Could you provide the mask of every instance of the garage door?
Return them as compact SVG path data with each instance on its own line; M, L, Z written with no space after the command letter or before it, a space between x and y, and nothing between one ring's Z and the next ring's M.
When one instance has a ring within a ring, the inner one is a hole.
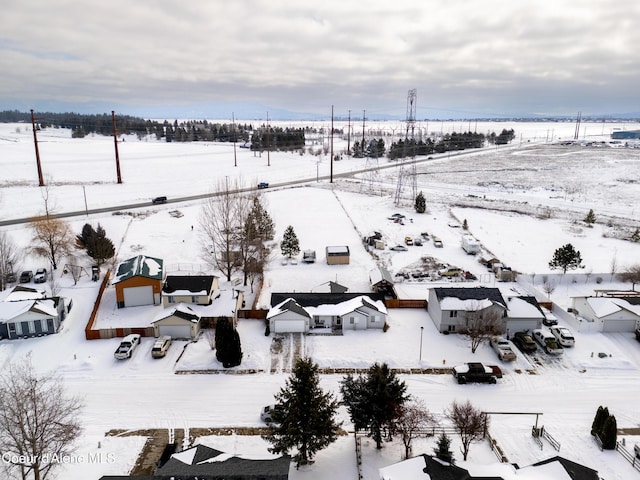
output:
M276 334L277 333L302 332L306 332L306 321L302 319L300 320L275 320L274 329Z
M603 322L603 332L632 332L635 330L636 324L635 320L629 319L623 320L607 320Z
M530 331L534 329L540 328L540 324L538 320L532 319L530 320L517 320L507 321L506 326L510 336L519 331L525 331L529 330Z
M188 326L170 326L160 325L158 328L159 336L167 335L172 337L172 339L191 339L191 328Z
M153 290L152 286L142 286L140 287L133 287L125 288L123 292L124 294L124 299L125 307L129 307L145 305L154 305Z

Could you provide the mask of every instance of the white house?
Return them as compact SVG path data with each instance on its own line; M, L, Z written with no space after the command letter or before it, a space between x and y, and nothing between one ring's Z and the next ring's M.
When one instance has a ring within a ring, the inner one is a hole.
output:
M192 340L196 339L200 331L200 321L201 317L188 306L183 304L179 304L173 307L165 309L157 315L155 320L152 322L155 337L167 335L175 339L188 339Z
M0 302L0 338L12 339L53 334L59 330L61 322L64 320L66 311L63 298L58 297L36 299L7 301Z
M282 333L299 332L308 333L313 329L330 329L334 331L374 329L382 329L386 323L388 314L384 301L360 294L345 294L341 295L327 294L293 294L271 308L267 314L270 330L275 333Z
M587 296L573 297L572 307L575 314L589 322L594 322L598 325L598 330L604 332L633 332L640 323L640 305L634 305L624 298L599 296L599 297Z
M470 288L433 288L429 290L428 303L428 312L439 332L463 332L468 328L467 321L470 315L494 315L499 321L501 331L506 331L506 315L507 305L498 288L472 287Z

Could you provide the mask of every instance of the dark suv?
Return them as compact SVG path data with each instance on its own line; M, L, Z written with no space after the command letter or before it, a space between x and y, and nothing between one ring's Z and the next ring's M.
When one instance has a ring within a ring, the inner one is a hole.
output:
M156 197L152 199L152 204L163 204L167 202L167 197L165 196L159 196L161 197Z
M517 332L513 335L512 342L515 345L524 353L531 353L536 351L537 347L535 342L532 336L527 332Z

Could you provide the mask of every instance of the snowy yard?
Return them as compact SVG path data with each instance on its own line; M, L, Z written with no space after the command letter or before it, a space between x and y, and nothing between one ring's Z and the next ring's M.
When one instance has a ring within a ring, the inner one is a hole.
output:
M160 194L172 197L208 192L217 177L241 175L249 185L265 180L273 184L294 179L310 179L305 187L265 189L264 197L275 223L278 242L288 224L295 228L302 250L315 249L319 259L313 264L282 265L277 247L269 264L257 305L266 308L271 292L325 292L329 280L347 286L352 293L369 291L369 271L381 264L393 274L415 268L426 255L476 274L479 284L522 292L522 285L497 282L477 260L460 249L461 228L449 225L467 220L470 232L482 243L483 249L515 270L534 277L540 295L544 274L558 281L550 300L566 310L572 296L609 288L631 288L611 276L612 263L618 271L640 261L640 245L614 237L612 227L598 222L593 229L579 224L586 207L624 227L639 226L640 149L565 150L544 144L513 146L501 153L492 149L466 158L443 158L421 165L416 184L427 196L428 213L416 215L410 200L394 206L395 170L386 170L373 186L364 180L315 181L316 173L328 175L328 159L316 166L317 157L272 153L272 166L246 150L241 153L239 170L233 167L231 148L226 145L162 144L130 140L120 145L126 184L116 186L112 177L112 140L95 137L76 141L46 133L41 150L57 211L84 211L84 191L90 208L149 201L149 207L126 211L125 215L96 214L69 219L75 233L86 223L101 224L116 246L119 261L141 253L164 259L167 273L210 271L200 256L199 201L152 206L149 199ZM112 357L119 339L85 341L84 330L98 287L85 275L76 284L59 270L55 274L63 296L73 299L74 307L57 336L0 342L0 365L30 353L38 370L60 372L69 390L84 397L86 405L82 419L85 430L78 443L78 463L63 466L57 473L57 479L72 480L129 473L145 438L106 436L110 429L178 428L262 426L258 412L284 384L288 372L270 373L272 337L265 337L263 321L249 319L238 322L244 356L239 370L256 370L262 373L243 375L183 373L221 369L204 335L195 343L176 341L165 359L150 358L151 339L145 337L131 360L119 362ZM502 365L489 345L482 345L473 356L465 336L439 334L425 309L391 309L388 331L348 331L337 337L308 336L303 339L304 352L323 368L366 368L377 360L398 369L448 367L471 360L500 364L506 375L497 385L457 385L450 375L402 375L412 395L422 398L432 413L442 416L453 400L468 400L485 411L542 413L539 420L561 443L560 455L595 469L607 480L625 480L639 475L617 452L600 452L588 432L598 405L606 405L616 416L619 428L640 427L636 398L640 395L640 346L631 333L597 333L574 323L564 323L576 334L576 345L560 359L519 354L515 362ZM41 213L43 198L33 179L33 147L27 131L0 124L0 164L6 173L0 192L0 211L3 221ZM493 415L491 432L509 460L522 466L558 454L547 443L541 451L530 435L535 416ZM290 479L357 478L353 435L348 435L318 454L314 465L290 472ZM363 437L363 474L366 479L378 479L378 468L401 460L403 451L398 441L376 452L374 443ZM202 438L202 442L219 449L245 455L266 455L266 445L260 438L236 435ZM108 290L101 308L101 322L144 324L156 315L143 307L118 309ZM561 278L547 268L554 249L569 242L582 252L585 268ZM400 282L396 287L401 298L426 299L430 287L451 284L421 280ZM486 442L472 446L469 462L457 462L474 473L497 459ZM431 240L400 253L387 249L425 231L442 239L445 248L435 248ZM326 245L349 245L351 264L330 266L323 259ZM2 226L21 247L29 246L30 230L23 224ZM369 253L362 244L362 236L381 231L388 248ZM342 375L324 375L321 386L337 393ZM433 452L434 439L422 439L414 444L414 454ZM362 167L365 163L350 159L335 163L340 173ZM518 212L550 208L553 213L547 220ZM36 269L44 262L27 255L22 267ZM520 163L535 153L535 176ZM386 218L397 211L408 216L403 225ZM256 295L249 286L242 287L250 306ZM347 411L340 409L340 417L349 431ZM510 212L487 209L491 202L499 205ZM625 437L630 450L639 437ZM564 161L582 160L582 170ZM239 288L234 284L221 282L222 289ZM90 265L81 255L72 261ZM89 158L93 168L82 168ZM531 129L530 138L542 136Z

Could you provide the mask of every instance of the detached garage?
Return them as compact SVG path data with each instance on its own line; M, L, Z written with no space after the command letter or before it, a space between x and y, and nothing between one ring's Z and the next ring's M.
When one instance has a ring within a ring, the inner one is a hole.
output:
M170 336L174 339L179 339L196 340L200 331L200 316L187 306L182 303L174 307L166 309L158 315L152 323L154 328L154 337Z
M635 296L628 299L617 297L573 297L573 312L589 322L595 322L601 332L633 332L640 324L640 306L630 302L629 300L636 302Z
M161 301L161 294L163 278L163 262L161 259L140 255L121 262L116 269L116 274L113 282L115 286L116 294L116 300L118 308L131 307L146 305L159 305Z

